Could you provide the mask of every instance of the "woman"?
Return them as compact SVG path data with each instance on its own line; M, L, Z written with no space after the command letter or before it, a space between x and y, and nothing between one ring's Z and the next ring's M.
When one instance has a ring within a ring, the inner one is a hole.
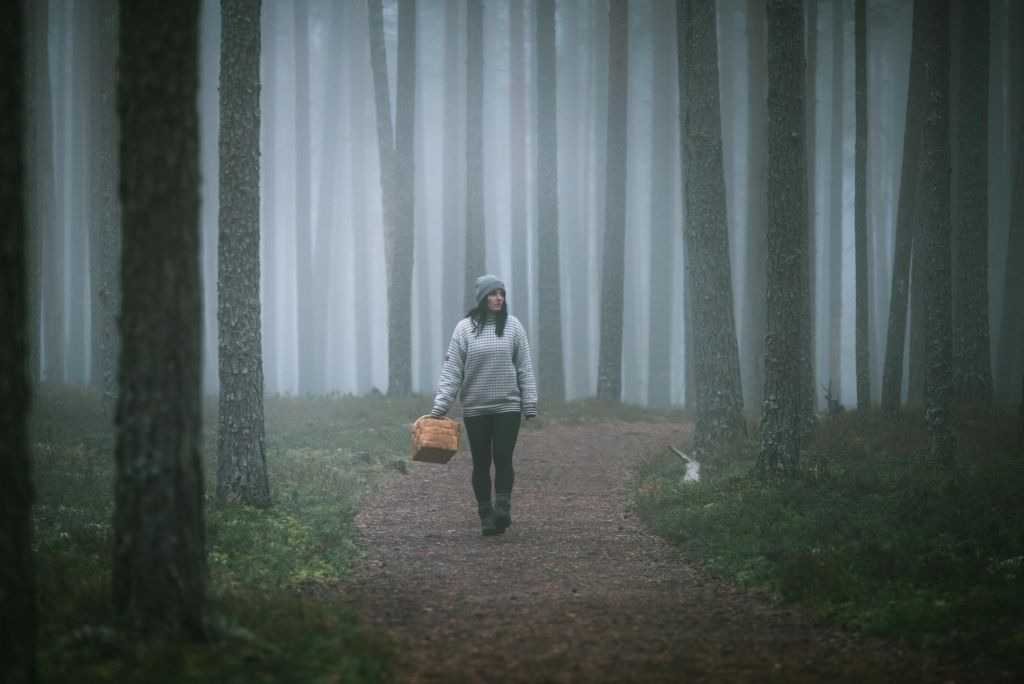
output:
M484 275L477 279L475 286L476 306L456 326L445 358L431 415L436 418L446 415L459 395L473 460L472 483L484 536L500 534L511 524L510 499L514 481L512 459L522 415L528 419L537 415L537 393L528 340L524 328L517 318L508 314L505 287L501 280L493 275ZM495 498L492 505L491 474L492 462L495 470L494 484Z

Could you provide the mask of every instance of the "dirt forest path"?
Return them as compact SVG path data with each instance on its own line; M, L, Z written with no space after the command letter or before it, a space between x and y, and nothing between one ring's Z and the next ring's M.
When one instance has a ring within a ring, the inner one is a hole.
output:
M931 657L881 642L859 639L770 603L707 575L681 556L680 551L649 532L628 509L636 467L651 454L684 442L688 426L659 423L613 423L596 426L549 426L521 431L515 459L516 479L512 510L513 524L501 537L482 537L469 482L469 455L460 451L447 466L412 463L409 474L367 498L356 522L367 554L345 591L353 595L367 624L386 633L396 646L399 679L404 682L797 682L943 682L967 680Z

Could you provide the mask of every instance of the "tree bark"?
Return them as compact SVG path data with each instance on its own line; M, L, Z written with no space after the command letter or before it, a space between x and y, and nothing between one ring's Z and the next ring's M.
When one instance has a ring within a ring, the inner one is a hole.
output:
M827 276L828 290L828 376L826 381L832 397L840 397L842 392L841 354L843 261L842 257L843 227L843 179L844 173L843 152L844 100L844 58L845 26L842 0L836 0L832 5L832 56L830 130L829 157L830 161L829 210L825 231L827 235L828 263Z
M530 243L526 181L527 177L527 137L525 103L527 95L525 77L527 64L525 58L524 37L526 2L509 4L509 45L510 95L510 209L512 279L514 290L517 315L529 332L533 330L530 318L530 291L532 287L528 256Z
M270 505L264 442L264 390L260 296L260 246L259 181L261 0L221 0L220 123L220 187L218 258L219 385L217 501L265 507Z
M605 224L602 277L600 339L597 394L599 398L617 402L621 400L622 383L623 294L626 190L628 65L628 6L626 0L611 0L609 7L609 41L607 155L605 203Z
M31 506L33 501L28 426L30 391L29 373L28 286L26 270L27 234L24 167L26 140L24 125L26 81L24 38L26 26L22 2L8 2L0 6L0 122L0 146L5 152L0 158L0 211L4 227L0 234L0 326L5 331L0 337L0 435L0 471L4 474L0 486L0 650L0 681L29 684L37 680L38 617L33 563Z
M950 6L946 1L931 4L928 11L927 86L928 106L923 124L925 156L922 205L922 232L927 269L925 283L927 347L926 364L926 418L929 436L929 455L937 461L949 464L956 456L956 443L953 428L951 257L951 235L949 194L950 184L949 94L950 86L949 56L950 52Z
M856 397L858 411L866 411L871 403L869 341L869 309L867 195L867 60L866 41L867 37L866 0L855 0L855 70L856 114L855 181L855 344L856 366Z
M727 222L719 95L718 54L714 4L677 0L677 28L682 145L686 210L685 240L689 259L686 270L693 308L697 423L695 438L698 446L745 433L737 340L735 330Z
M1013 266L1024 263L1024 134L1018 134L1014 177L1012 182L1010 223L1006 249L1007 266L1004 275L1002 325L997 356L996 376L1007 379L1001 383L1008 389L999 397L1000 403L1011 405L1013 400L1010 390L1015 384L1017 378L1024 374L1024 305L1024 269Z
M486 264L484 198L483 128L483 49L482 0L467 0L466 8L467 28L466 154L465 283L464 289L466 296L464 309L475 308L479 303L474 300L474 286L476 278L486 273Z
M918 187L922 176L920 163L922 140L922 129L920 122L924 114L925 78L923 25L925 3L914 3L911 57L904 133L900 191L898 203L889 313L881 403L883 411L892 416L898 412L901 401L911 258Z
M559 265L559 229L557 143L556 62L555 39L555 0L537 0L536 25L537 55L537 173L538 233L537 242L538 260L538 372L539 396L561 402L565 397L565 382L563 361Z
M954 227L955 280L953 321L954 395L959 403L989 406L992 400L992 382L988 306L988 240L989 224L988 201L988 108L990 0L976 0L961 3L960 75L958 92L959 114L957 133L959 164L957 194L960 219Z
M119 108L121 127L121 191L123 222L120 392L116 424L113 588L114 606L132 628L143 634L159 633L174 638L205 639L209 633L206 605L207 578L200 441L200 337L198 116L196 102L198 86L198 1L169 2L132 0L121 2Z
M793 36L803 36L800 0L769 0L767 7L768 135L767 216L767 322L765 364L766 377L757 468L762 477L794 475L797 471L809 417L811 391L804 370L809 352L805 344L810 318L809 310L807 249L808 231L804 93L805 81L802 41L794 41Z
M318 360L324 350L316 348L314 319L319 315L314 306L317 296L314 290L314 274L311 213L312 197L311 166L311 136L310 51L309 0L297 0L294 5L295 95L295 255L297 347L298 363L298 395L316 395L324 391L322 367Z

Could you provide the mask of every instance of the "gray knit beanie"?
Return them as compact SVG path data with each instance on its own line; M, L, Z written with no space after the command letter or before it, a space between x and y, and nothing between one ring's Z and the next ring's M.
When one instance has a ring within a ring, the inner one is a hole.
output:
M490 293L498 289L505 289L504 283L495 275L488 274L477 278L475 285L475 301L478 303L484 299Z

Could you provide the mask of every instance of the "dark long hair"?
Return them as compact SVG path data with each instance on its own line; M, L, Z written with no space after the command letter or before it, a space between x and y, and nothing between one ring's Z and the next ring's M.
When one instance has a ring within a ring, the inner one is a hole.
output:
M467 313L467 317L471 320L474 333L478 336L483 330L488 319L489 312L486 297L478 303L477 307L473 308ZM498 337L502 337L508 316L508 301L506 296L503 302L501 310L494 315L495 333Z

